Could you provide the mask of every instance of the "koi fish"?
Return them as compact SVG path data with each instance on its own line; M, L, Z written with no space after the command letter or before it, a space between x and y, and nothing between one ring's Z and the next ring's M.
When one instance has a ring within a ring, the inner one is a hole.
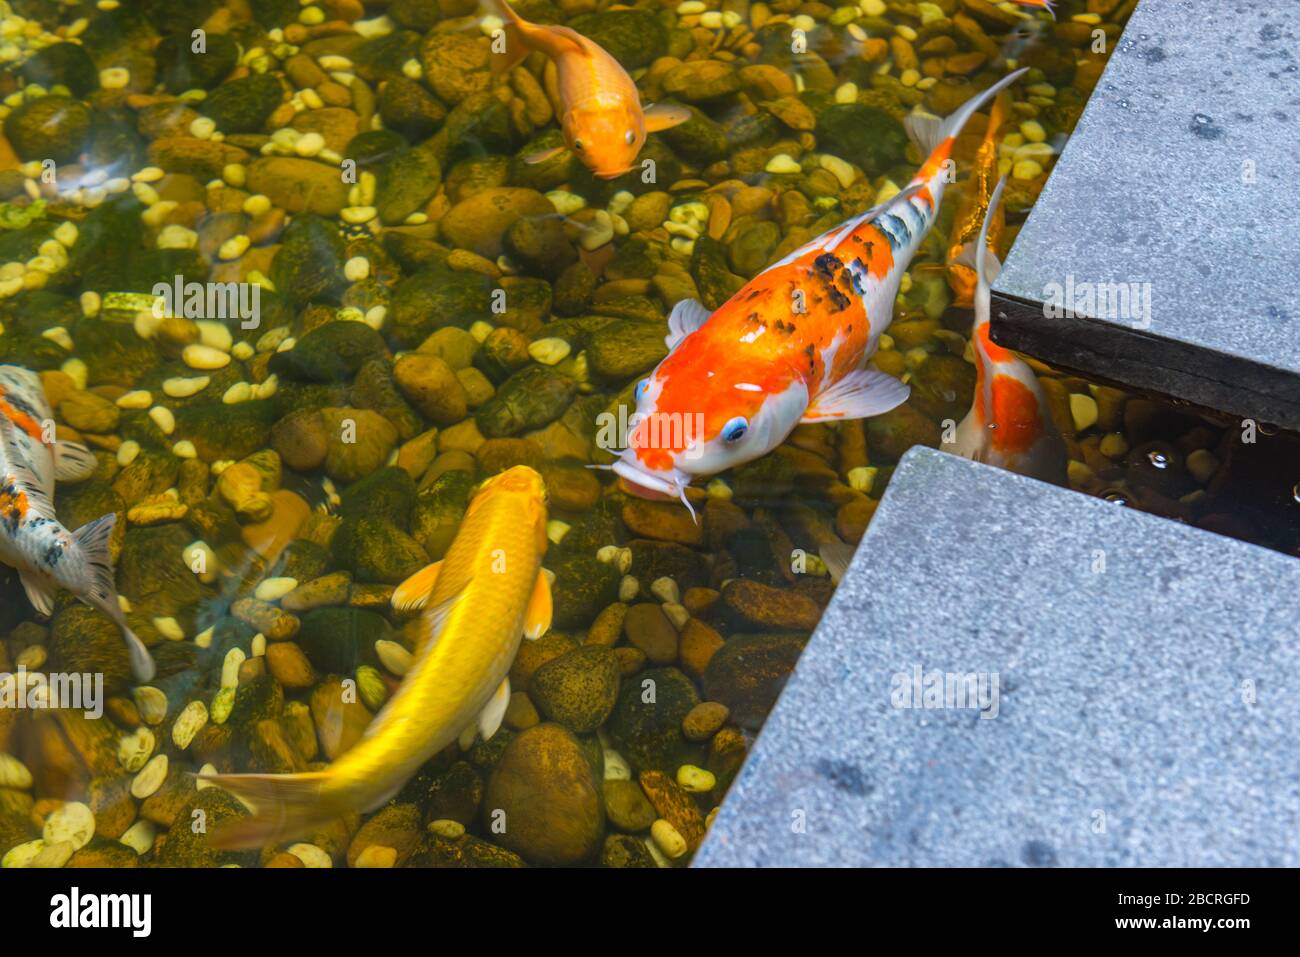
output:
M776 448L800 422L829 422L880 415L907 400L909 388L893 376L865 367L890 323L903 272L934 222L941 201L954 140L971 115L1025 72L1021 68L966 103L947 119L913 114L904 125L928 158L905 190L820 236L760 273L712 314L697 300L680 301L669 316L668 355L636 388L637 422L619 459L610 466L633 494L651 498L678 498L693 512L684 491L692 480L746 463Z
M522 638L537 639L549 628L552 608L549 579L540 564L547 545L545 491L540 475L526 466L516 466L484 482L472 501L445 557L410 577L396 589L391 602L400 610L424 608L424 636L401 686L367 728L361 740L325 770L295 774L221 774L201 776L255 805L256 815L230 822L211 836L214 847L251 848L292 839L350 811L372 811L393 797L421 765L455 740L467 749L479 732L488 740L501 725L510 697L508 674Z
M615 178L630 171L649 133L663 131L690 119L689 109L663 103L643 109L635 83L615 58L592 40L565 26L533 24L519 17L506 0L484 0L505 24L505 52L493 56L493 72L506 72L534 50L544 53L556 66L560 99L560 122L567 146L599 178ZM557 147L527 155L526 162L536 164L559 154L565 148Z
M1012 0L1012 2L1020 6L1036 10L1048 12L1055 21L1056 17L1054 0Z
M1033 371L1015 353L993 342L990 336L991 284L1000 270L1000 262L987 244L988 229L1005 184L1005 177L996 183L979 237L965 248L964 259L975 266L977 279L974 303L975 317L971 339L976 360L977 378L973 407L957 427L954 450L959 455L1060 485L1066 484L1066 448L1052 418L1044 393Z
M38 613L48 617L53 611L55 589L61 586L89 605L107 614L120 628L128 648L132 673L142 683L153 679L154 665L147 648L128 626L119 603L109 545L116 518L112 512L70 533L57 519L53 503L54 482L86 479L97 466L93 454L82 444L61 440L47 445L45 431L53 416L38 375L15 365L0 366L0 560L16 569L29 601Z
M963 192L952 230L946 277L954 296L953 305L960 308L971 308L976 284L975 270L958 259L965 247L985 225L986 214L994 212L993 218L987 223L987 234L990 248L996 248L1006 220L1001 209L991 210L989 201L999 171L998 138L1004 115L1004 97L999 96L994 99L985 136L976 153L974 171Z

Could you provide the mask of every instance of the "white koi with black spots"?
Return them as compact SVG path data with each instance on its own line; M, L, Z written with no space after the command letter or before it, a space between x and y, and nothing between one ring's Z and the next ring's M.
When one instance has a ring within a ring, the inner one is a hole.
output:
M39 614L51 615L55 588L62 587L109 616L121 629L129 651L132 673L139 682L150 681L155 668L148 650L127 624L118 599L109 545L116 518L112 512L70 533L57 519L53 504L54 481L74 481L88 477L96 466L94 456L83 444L53 440L52 413L38 375L21 367L0 365L0 560L17 570L29 600Z

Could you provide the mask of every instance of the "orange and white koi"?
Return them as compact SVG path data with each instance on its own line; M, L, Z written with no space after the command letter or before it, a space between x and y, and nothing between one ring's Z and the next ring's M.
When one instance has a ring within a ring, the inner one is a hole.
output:
M477 734L490 739L501 724L511 695L508 674L523 637L537 639L550 627L552 604L548 574L540 565L547 546L545 492L540 474L525 466L515 466L481 484L445 557L399 585L391 600L398 609L424 608L424 636L400 687L370 724L360 740L325 770L294 774L225 774L201 776L256 805L256 815L231 821L211 836L213 846L232 848L259 847L288 840L351 811L371 811L391 799L420 766L455 740L468 749Z
M49 616L53 610L55 589L61 586L110 617L120 628L128 648L133 676L142 683L153 679L154 667L149 651L128 626L119 603L109 545L116 517L112 512L70 533L57 519L52 501L55 481L77 481L88 477L97 465L91 451L81 444L60 440L47 444L53 417L38 375L26 369L8 365L0 366L0 560L16 569L29 601L39 614Z
M1004 116L1004 96L999 94L990 110L986 133L976 153L972 175L964 186L952 229L946 276L948 284L954 294L953 305L959 308L971 308L976 285L975 270L958 259L965 247L985 225L986 214L992 212L992 219L986 224L989 248L997 248L1005 222L1001 209L990 209L989 202L999 173L998 139Z
M582 163L602 178L614 178L630 171L649 133L665 130L684 122L691 115L685 107L663 104L642 108L636 84L616 59L598 44L567 26L533 24L521 18L505 0L485 0L485 4L504 22L505 51L493 54L492 69L498 73L509 70L533 50L543 52L556 66L560 102L560 123L568 148L577 154ZM563 151L562 146L528 155L526 162L539 163Z
M1050 14L1053 19L1056 19L1054 0L1012 0L1013 3L1023 7L1044 11Z
M991 284L1000 270L1000 263L987 243L988 226L1001 199L1005 178L997 182L983 226L976 240L967 246L964 256L976 268L975 317L971 339L977 367L977 381L972 409L957 427L953 450L962 456L1060 485L1066 484L1067 451L1050 413L1045 396L1032 369L1012 351L993 342L990 335Z
M901 193L815 239L757 275L712 314L694 299L677 303L669 317L668 356L635 388L638 421L619 460L610 466L635 495L686 500L685 488L692 480L751 461L777 447L800 422L828 422L883 414L908 399L909 388L893 376L866 367L890 321L903 273L935 220L946 182L955 137L975 111L1026 72L1021 68L970 100L945 120L914 114L905 122L909 134L928 156L910 184ZM672 422L701 423L691 428L665 427Z

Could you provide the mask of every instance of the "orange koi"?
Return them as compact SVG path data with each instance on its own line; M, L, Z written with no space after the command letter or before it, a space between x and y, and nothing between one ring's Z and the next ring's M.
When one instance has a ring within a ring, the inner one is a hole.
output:
M521 18L505 0L484 0L504 22L503 34L493 39L493 70L499 74L509 70L532 51L544 52L556 65L560 100L560 121L566 144L593 173L608 180L630 172L649 133L665 130L686 121L690 115L686 107L664 104L643 108L635 83L617 60L597 43L565 26L533 24ZM558 147L528 155L526 162L539 163L564 151ZM498 40L504 40L503 50L497 51Z
M684 489L691 481L753 460L779 446L800 422L828 422L883 414L908 399L909 388L893 376L866 367L890 321L904 271L936 219L955 138L974 112L1025 73L1021 68L966 103L947 119L914 115L907 118L906 130L928 156L911 182L901 193L813 240L757 275L712 314L694 299L678 302L669 318L668 355L636 388L637 422L618 461L611 466L633 493L647 497L678 498L691 508Z
M972 333L972 346L976 357L977 379L973 407L957 428L954 447L957 454L1056 484L1066 484L1066 448L1052 418L1044 393L1033 371L1016 353L992 341L990 334L991 283L1001 268L997 256L988 246L988 231L1005 183L1005 177L996 183L980 234L965 249L963 260L974 264L977 280L974 302L976 315Z

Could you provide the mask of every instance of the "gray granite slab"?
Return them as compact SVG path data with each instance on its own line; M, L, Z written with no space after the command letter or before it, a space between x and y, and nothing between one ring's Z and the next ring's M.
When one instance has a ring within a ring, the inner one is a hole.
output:
M1300 172L1300 19L1296 5L1269 0L1239 0L1229 6L1197 0L1142 0L1129 22L1088 105L994 285L993 339L1061 366L1114 382L1181 398L1202 406L1300 429ZM1044 316L1042 302L1060 299L1069 276L1075 284L1135 284L1150 307L1113 310L1097 303L1076 318Z
M695 859L695 866L1187 866L1300 865L1300 560L918 446L904 457L848 571ZM909 676L928 673L985 674L988 707L916 708L894 699L899 674Z

